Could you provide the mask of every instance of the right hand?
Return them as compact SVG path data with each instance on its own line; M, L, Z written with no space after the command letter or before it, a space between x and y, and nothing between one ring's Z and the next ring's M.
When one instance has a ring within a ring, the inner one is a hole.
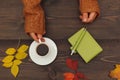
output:
M96 12L92 12L88 13L82 13L82 15L80 15L80 19L81 19L83 23L91 23L95 20L98 15L98 13Z
M33 33L29 33L29 34L35 41L39 42L39 38L43 43L45 41L42 35L40 34Z

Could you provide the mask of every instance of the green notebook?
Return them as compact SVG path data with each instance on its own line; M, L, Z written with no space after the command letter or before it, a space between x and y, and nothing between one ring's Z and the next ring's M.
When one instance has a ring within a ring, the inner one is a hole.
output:
M69 38L68 40L72 46L71 48L72 50L74 46L76 52L81 56L86 63L88 63L90 61L97 55L102 51L103 51L103 50L93 37L91 35L85 28L80 29L77 33L76 33Z

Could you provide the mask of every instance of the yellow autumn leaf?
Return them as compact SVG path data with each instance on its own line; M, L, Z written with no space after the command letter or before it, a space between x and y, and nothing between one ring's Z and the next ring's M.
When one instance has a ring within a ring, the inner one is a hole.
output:
M19 47L17 51L19 52L23 52L27 51L28 47L27 45L23 45Z
M19 65L23 62L20 60L14 60L13 63L15 65Z
M13 62L12 61L14 58L14 56L6 56L2 61L2 62L7 63Z
M14 77L16 77L17 76L19 71L19 67L17 65L13 65L11 68L11 72Z
M4 63L2 66L6 68L10 68L13 64L13 62L9 62L11 63Z
M11 55L15 54L16 50L15 48L8 48L5 52L6 54Z
M115 78L119 80L120 78L120 65L117 64L115 69L111 71L109 75L111 76L109 77Z
M17 53L15 56L16 59L21 59L19 60L24 59L26 58L28 54L24 52L25 53Z
M117 67L115 68L120 68L120 65L118 64L114 65Z

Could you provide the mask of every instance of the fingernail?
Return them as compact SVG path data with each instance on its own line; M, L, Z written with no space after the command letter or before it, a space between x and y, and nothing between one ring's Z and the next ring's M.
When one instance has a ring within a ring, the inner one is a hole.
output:
M87 22L87 19L83 19L83 22Z
M41 40L39 38L39 43L41 43Z

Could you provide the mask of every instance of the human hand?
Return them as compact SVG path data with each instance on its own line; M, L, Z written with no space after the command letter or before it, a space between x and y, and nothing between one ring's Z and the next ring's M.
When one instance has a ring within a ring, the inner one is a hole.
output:
M96 13L98 12L92 12L88 13L84 13L81 15L80 16L80 20L81 18L82 22L86 23L90 23L94 21L96 18L98 14Z
M39 42L39 38L43 43L45 41L41 34L31 33L28 34L36 41Z

